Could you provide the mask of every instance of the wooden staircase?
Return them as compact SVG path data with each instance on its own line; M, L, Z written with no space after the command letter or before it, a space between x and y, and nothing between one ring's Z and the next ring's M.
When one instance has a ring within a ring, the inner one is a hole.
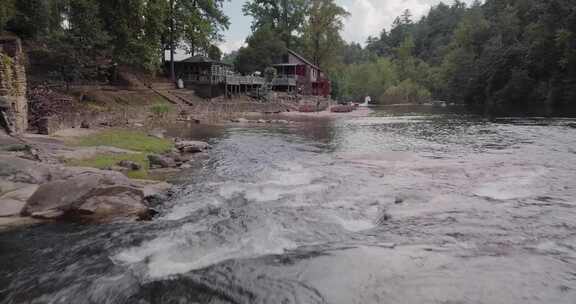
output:
M195 105L191 98L188 98L184 95L177 93L176 86L170 82L154 82L149 85L149 88L157 94L163 97L172 103L180 107L186 107ZM188 91L193 94L193 91L187 90Z

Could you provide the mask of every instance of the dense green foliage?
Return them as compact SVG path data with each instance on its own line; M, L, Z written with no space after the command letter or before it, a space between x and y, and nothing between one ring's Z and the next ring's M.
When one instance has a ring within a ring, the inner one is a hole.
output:
M262 28L268 28L275 32L284 43L289 48L294 46L295 35L301 34L302 30L302 26L306 18L309 4L309 0L250 0L245 3L243 8L244 14L253 18L252 30L255 32Z
M87 65L94 65L105 59L155 72L161 65L165 50L170 48L171 40L176 45L187 49L190 54L200 53L216 57L221 56L214 44L221 39L220 32L228 27L229 21L222 11L222 5L225 0L17 0L3 0L0 9L0 30L7 30L15 33L21 37L47 47L46 50L57 55L46 54L49 59L62 53L71 58L60 58L56 61L67 70L66 75L74 74Z
M406 12L397 18L389 32L383 31L379 37L370 37L365 48L353 43L342 49L343 59L337 73L333 73L337 83L336 97L348 96L354 99L369 94L375 97L377 101L387 103L425 101L434 98L482 106L486 108L543 106L556 107L566 106L576 101L576 2L569 0L488 0L483 3L477 1L469 7L458 1L451 5L440 4L432 8L429 13L417 22L412 21L410 13ZM401 100L391 97L399 94L405 97ZM381 71L383 62L387 62L385 72Z

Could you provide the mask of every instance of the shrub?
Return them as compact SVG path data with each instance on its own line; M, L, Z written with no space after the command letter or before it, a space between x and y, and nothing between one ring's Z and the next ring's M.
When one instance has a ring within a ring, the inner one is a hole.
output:
M159 103L152 106L151 106L150 110L155 118L165 118L166 116L170 111L170 106L167 104L166 104Z

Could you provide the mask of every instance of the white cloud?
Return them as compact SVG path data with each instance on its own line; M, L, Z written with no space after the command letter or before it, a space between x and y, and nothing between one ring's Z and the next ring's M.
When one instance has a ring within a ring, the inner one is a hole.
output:
M403 13L404 10L409 9L415 21L428 12L431 6L438 4L441 0L338 0L339 3L348 10L351 15L345 20L344 30L342 34L344 39L350 42L354 41L364 44L368 36L379 36L380 32L385 28L389 30L395 18ZM451 3L451 1L443 1L447 3Z
M229 53L232 51L237 50L242 47L246 45L244 40L227 40L218 44L218 46L224 54L225 53Z

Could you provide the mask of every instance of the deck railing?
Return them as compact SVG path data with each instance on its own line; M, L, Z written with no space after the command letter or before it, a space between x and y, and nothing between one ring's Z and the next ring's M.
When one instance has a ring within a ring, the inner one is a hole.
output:
M276 86L296 86L299 75L282 75L278 77L276 77L273 81L273 85Z
M183 80L194 83L199 84L208 84L215 85L219 84L236 85L262 85L266 82L263 77L251 76L244 76L233 74L229 74L220 73L216 74L209 75L195 74L188 74L188 77L183 78Z

